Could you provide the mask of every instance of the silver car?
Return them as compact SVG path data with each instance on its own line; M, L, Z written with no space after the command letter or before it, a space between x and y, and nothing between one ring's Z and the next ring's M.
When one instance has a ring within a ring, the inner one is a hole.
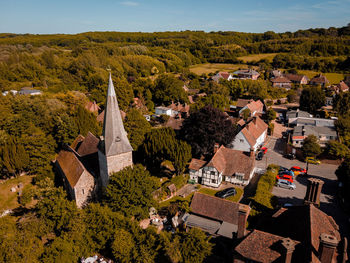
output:
M276 186L279 187L286 188L292 190L294 190L296 188L295 184L289 181L281 179L278 179L276 183Z

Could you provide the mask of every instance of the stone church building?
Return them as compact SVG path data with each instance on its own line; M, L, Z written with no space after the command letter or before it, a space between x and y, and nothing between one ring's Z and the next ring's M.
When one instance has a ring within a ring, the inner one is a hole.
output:
M95 198L97 194L102 188L107 186L110 174L121 170L124 168L132 165L132 151L133 151L124 128L112 79L110 73L105 108L103 131L102 136L98 138L89 132L86 137L79 135L71 145L66 147L60 151L56 159L55 165L58 172L62 176L65 187L71 199L75 201L78 207L82 207L91 199Z

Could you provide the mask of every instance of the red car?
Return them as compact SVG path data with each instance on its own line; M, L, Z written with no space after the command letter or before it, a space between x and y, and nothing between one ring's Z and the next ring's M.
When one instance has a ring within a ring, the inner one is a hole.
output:
M304 174L306 173L306 169L304 169L298 166L294 166L289 169L293 171L295 175Z
M269 148L263 147L262 146L261 150L265 155L266 153L268 149Z
M283 174L281 175L277 175L276 178L278 179L282 179L290 182L293 183L293 177L290 175Z

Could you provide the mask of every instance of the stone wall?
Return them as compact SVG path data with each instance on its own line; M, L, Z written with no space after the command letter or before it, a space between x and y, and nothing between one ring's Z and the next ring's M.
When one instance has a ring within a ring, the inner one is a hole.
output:
M117 172L128 166L132 166L133 163L132 158L132 152L128 152L113 156L108 156L107 159L107 164L108 172L109 176L111 173Z
M74 188L75 196L76 203L79 208L83 207L91 198L93 198L95 186L95 180L93 176L88 172L85 170L77 183Z

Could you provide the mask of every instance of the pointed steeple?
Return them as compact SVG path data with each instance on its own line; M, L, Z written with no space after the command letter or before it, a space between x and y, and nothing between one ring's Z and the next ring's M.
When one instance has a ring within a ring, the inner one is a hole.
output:
M107 97L105 107L104 123L103 128L104 148L106 157L116 155L123 153L130 152L133 150L127 137L127 133L125 131L122 120L114 87L111 75L111 72L109 75L109 81L107 93Z

